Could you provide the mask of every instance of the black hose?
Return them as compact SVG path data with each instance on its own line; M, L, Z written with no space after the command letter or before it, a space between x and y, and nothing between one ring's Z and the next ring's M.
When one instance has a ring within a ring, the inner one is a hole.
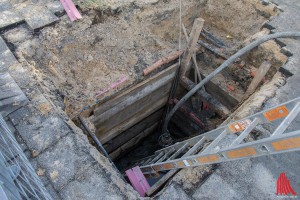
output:
M263 43L269 40L277 38L296 37L300 37L300 32L280 32L282 33L277 33L265 36L262 37L251 43L245 47L240 50L229 58L213 72L200 82L183 97L180 100L167 115L165 120L164 121L163 130L163 134L168 132L168 125L170 121L170 120L174 114L182 105L188 99L201 88L209 81L224 69L234 62L235 60L254 48Z
M78 116L80 123L81 123L88 134L92 139L103 154L109 161L111 163L114 165L113 161L110 158L108 154L104 148L101 143L98 139L89 129L84 122L81 116Z

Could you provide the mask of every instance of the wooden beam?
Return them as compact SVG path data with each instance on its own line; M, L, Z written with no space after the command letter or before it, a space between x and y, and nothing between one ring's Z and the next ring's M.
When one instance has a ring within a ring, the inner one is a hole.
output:
M260 66L256 72L256 73L252 81L248 87L247 91L245 92L243 97L242 100L244 100L248 98L256 89L264 77L267 73L271 66L271 63L268 61L264 61Z
M204 23L204 19L200 18L196 18L195 20L191 31L189 40L186 51L184 52L181 64L181 70L180 72L181 76L184 76L189 69L189 65L192 55L195 53L198 39L199 39L200 33L202 30Z
M183 51L175 51L177 52L168 55L160 59L150 66L143 70L144 77L145 76L146 76L152 72L156 69L161 67L163 65L171 62L177 59L182 55Z
M209 103L210 107L217 113L222 117L225 117L229 115L230 113L230 112L227 107L222 104L214 98L209 94L204 91L198 90L197 93L200 97L202 101ZM186 77L184 76L185 77L181 77L181 82L182 86L188 90L191 90L194 86L195 88L196 84Z
M157 128L158 124L158 122L157 122L153 124L146 129L141 132L141 133L137 135L126 143L124 144L120 147L116 149L116 150L109 154L110 158L113 160L122 155L123 155L131 149L134 145L138 144L141 140L147 136Z

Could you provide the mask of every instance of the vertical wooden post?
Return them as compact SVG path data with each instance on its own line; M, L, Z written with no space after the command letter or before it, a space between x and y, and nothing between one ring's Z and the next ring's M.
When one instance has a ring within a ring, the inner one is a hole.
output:
M199 83L202 79L199 69L198 65L197 64L196 55L194 52L192 55L192 59L194 64L195 73L194 71L195 77L195 82L197 85L197 76L199 80ZM182 26L183 32L185 36L187 42L189 42L189 37L186 29L183 23Z
M190 35L186 51L184 52L181 64L181 70L180 75L181 77L184 76L189 69L190 68L189 63L193 54L195 51L196 46L199 36L204 24L204 19L200 18L196 18L193 25Z
M243 100L247 99L256 89L259 84L262 80L270 68L271 67L271 63L268 61L264 61L260 66L258 70L257 69L256 74L253 79L244 95L242 99Z

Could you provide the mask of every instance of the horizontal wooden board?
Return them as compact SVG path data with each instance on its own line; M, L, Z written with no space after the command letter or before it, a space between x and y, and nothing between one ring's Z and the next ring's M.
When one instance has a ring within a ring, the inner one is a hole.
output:
M130 88L123 93L104 103L95 109L94 114L96 116L102 115L105 112L111 109L112 108L117 106L122 103L122 102L132 98L133 96L137 96L141 94L141 90L146 95L148 90L144 90L149 86L150 86L166 76L171 74L175 74L175 71L178 65L179 64L175 64L160 72L154 76L142 82L131 88Z
M157 90L150 94L144 97L138 101L128 106L110 118L104 121L100 120L95 124L96 129L97 127L97 132L101 133L105 133L114 127L123 122L129 119L135 115L137 113L150 107L161 98L168 96L171 86L172 82L169 82L169 83L157 89Z
M167 102L170 90L176 71L178 65L176 64L164 70L155 75L121 94L99 106L94 112L95 117L93 121L95 125L96 129L96 134L97 136L103 144L114 138L126 130L163 107Z
M102 134L96 130L96 134L97 136L103 144L104 144L121 133L129 128L138 122L142 120L147 117L161 108L166 104L168 100L168 96L165 96L160 99L152 104L151 107L149 106L145 109L141 110L138 112L133 116L127 120L110 130Z
M113 160L120 156L125 154L127 152L135 145L139 143L143 138L147 136L157 128L158 122L156 122L148 128L143 131L135 136L135 137L130 140L126 143L124 144L120 147L116 149L116 150L109 154L110 158Z
M124 144L142 132L153 124L157 122L162 119L161 118L164 110L163 108L159 110L152 114L148 117L136 124L125 131L121 133L121 134L114 138L104 145L103 145L108 154L109 153L110 153L116 150L116 149Z

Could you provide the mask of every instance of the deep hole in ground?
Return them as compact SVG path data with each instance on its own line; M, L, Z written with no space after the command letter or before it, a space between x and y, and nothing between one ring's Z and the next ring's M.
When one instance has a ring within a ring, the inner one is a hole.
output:
M178 50L179 27L178 22L179 6L177 1L171 1L136 2L116 8L99 8L95 11L91 11L80 21L73 23L63 20L52 26L42 29L39 35L29 33L25 26L21 26L3 33L5 40L12 45L15 54L23 63L32 72L38 82L32 83L33 87L40 87L45 96L76 121L79 114L85 117L84 121L92 132L96 134L121 171L131 166L137 160L152 155L154 151L161 148L158 144L157 140L160 134L160 126L164 116L165 106L169 104L174 105L187 91L183 84L179 85L175 98L168 102L168 97L175 71L172 67L176 60L163 66L146 77L141 72L160 58ZM200 93L192 98L173 116L169 129L176 142L215 128L242 102L242 98L254 76L256 71L263 61L267 60L273 65L262 82L268 82L286 61L288 57L281 53L281 47L274 41L269 41L250 52L217 76L205 86L206 93L226 108L228 112L218 110L212 103L204 101L208 97ZM234 0L203 0L183 2L182 21L190 33L194 19L200 17L205 20L204 28L224 42L226 46L218 47L202 36L198 39L209 45L210 49L199 45L197 53L197 63L203 77L207 76L228 57L255 38L268 33L269 29L262 29L264 23L279 12L275 4L262 5L259 0L244 1ZM188 76L190 80L194 81L193 69ZM187 45L182 35L182 47ZM116 87L112 87L112 83L118 83ZM192 118L191 114L198 119Z

